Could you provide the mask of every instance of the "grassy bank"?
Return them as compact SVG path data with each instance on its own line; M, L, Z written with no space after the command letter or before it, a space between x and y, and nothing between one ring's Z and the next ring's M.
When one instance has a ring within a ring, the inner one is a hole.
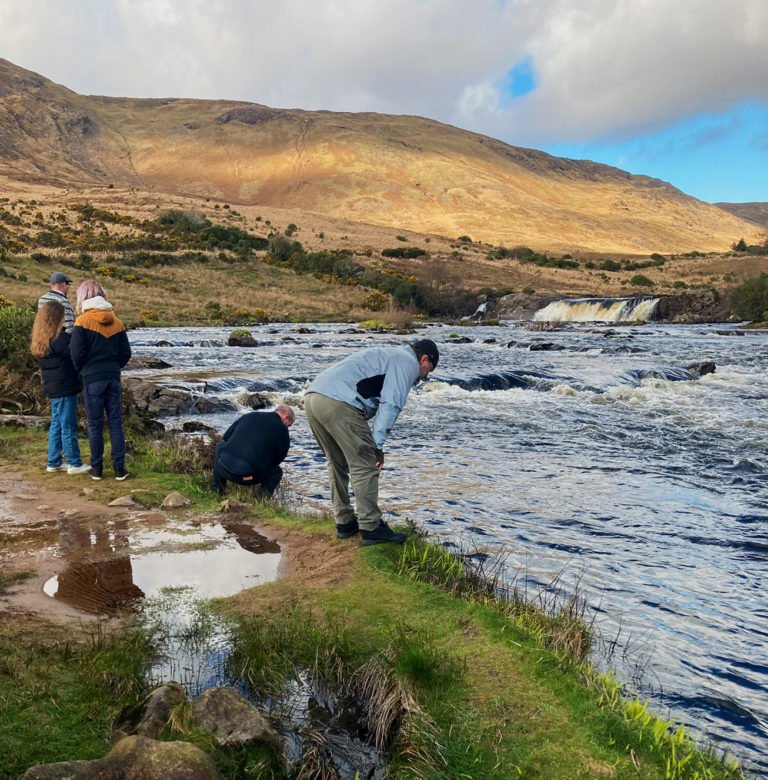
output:
M623 698L618 683L594 671L587 662L591 637L575 602L547 613L512 594L502 598L492 571L487 576L414 534L406 545L357 548L355 541L336 542L329 521L292 515L273 504L250 504L250 519L267 526L278 539L282 530L307 536L321 558L343 553L338 569L320 577L301 571L213 604L231 625L235 643L228 670L259 702L280 696L283 689L308 676L339 699L361 703L360 730L388 756L389 776L407 778L690 778L742 778L739 768L695 746L683 730L654 717L642 703ZM152 633L129 619L88 626L53 624L41 618L6 614L0 632L0 778L12 778L34 763L99 757L107 752L119 711L140 699L146 688L142 675L152 655ZM155 507L169 490L180 490L192 500L196 511L216 506L202 470L204 455L179 457L179 444L152 445L136 437L128 464L135 477L121 488L147 491L134 494L144 503ZM163 738L193 740L213 755L225 777L329 777L322 732L305 735L304 757L287 771L264 751L224 752L187 726L180 712ZM40 475L46 448L45 432L5 429L0 430L0 468L25 472L30 479L52 478L65 489L74 490L72 477ZM113 497L115 484L93 483L95 500Z

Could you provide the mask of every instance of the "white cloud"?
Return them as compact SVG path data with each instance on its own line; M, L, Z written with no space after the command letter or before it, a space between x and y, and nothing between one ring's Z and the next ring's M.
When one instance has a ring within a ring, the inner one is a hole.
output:
M0 55L80 92L140 97L179 96L248 100L278 107L419 114L484 132L514 143L533 145L598 138L619 138L662 128L691 114L722 112L744 100L768 100L768 2L761 0L489 0L215 0L0 0ZM524 58L530 56L538 87L527 95L510 101L503 88L506 73Z

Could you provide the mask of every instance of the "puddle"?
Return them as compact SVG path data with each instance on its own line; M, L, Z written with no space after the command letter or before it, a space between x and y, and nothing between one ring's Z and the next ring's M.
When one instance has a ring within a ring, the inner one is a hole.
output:
M97 615L111 615L118 611L140 609L142 599L157 597L169 590L182 589L190 593L193 600L228 596L276 579L281 557L279 545L267 539L246 523L215 523L208 525L182 525L172 528L129 530L106 526L95 531L80 527L77 533L62 534L61 551L70 562L61 572L46 581L43 588L45 594L78 609Z

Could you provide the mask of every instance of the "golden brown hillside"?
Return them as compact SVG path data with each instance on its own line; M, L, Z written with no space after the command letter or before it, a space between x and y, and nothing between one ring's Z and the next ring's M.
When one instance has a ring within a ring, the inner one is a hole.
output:
M758 244L765 238L759 226L688 196L664 182L595 163L561 159L534 150L524 149L418 117L281 110L243 102L176 99L137 99L82 96L0 58L0 177L21 185L46 185L69 191L101 185L144 193L148 197L179 196L226 201L233 204L281 209L374 226L457 238L464 235L496 245L528 245L544 251L571 252L591 251L636 254L727 250L739 237Z

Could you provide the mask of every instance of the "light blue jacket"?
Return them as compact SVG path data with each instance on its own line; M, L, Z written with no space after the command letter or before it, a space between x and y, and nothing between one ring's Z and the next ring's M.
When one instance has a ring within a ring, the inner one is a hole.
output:
M341 401L361 410L367 420L375 417L372 434L376 446L382 448L400 412L404 406L409 392L420 378L419 362L413 349L408 345L392 348L370 348L353 354L321 372L309 386L306 392L313 392Z

